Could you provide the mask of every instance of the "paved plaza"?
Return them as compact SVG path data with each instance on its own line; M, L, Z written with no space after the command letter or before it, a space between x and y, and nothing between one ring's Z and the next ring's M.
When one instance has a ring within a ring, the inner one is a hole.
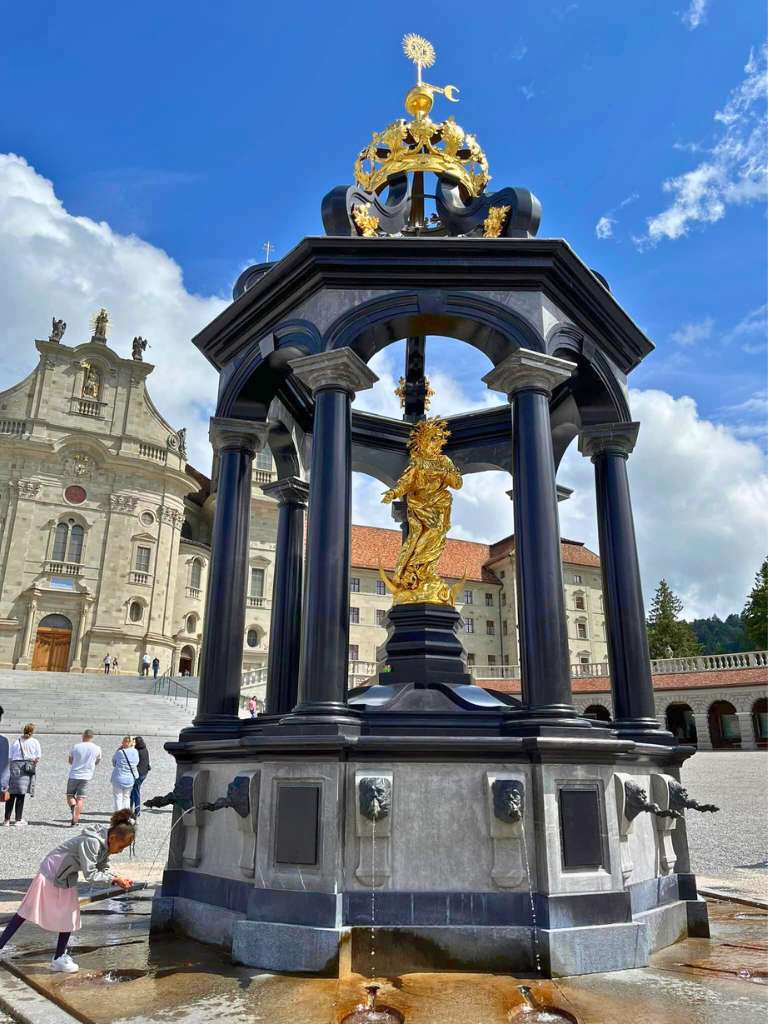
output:
M768 818L768 752L715 752L698 754L683 768L683 782L692 798L721 807L719 814L686 813L693 871L714 886L727 887L768 898L768 856L765 823ZM68 751L79 736L39 735L44 754L38 770L37 795L26 803L27 828L0 828L0 859L3 883L0 892L0 913L11 913L46 852L72 833L66 826L69 818L64 798ZM125 861L124 871L139 882L144 880L152 862L157 857L151 877L158 878L164 865L171 815L170 808L142 813L134 863L125 854L115 860ZM111 809L110 762L120 737L95 737L105 754L90 788L83 821L107 821ZM152 769L144 786L143 798L170 791L174 785L176 763L163 749L164 742L175 737L151 737L149 741Z

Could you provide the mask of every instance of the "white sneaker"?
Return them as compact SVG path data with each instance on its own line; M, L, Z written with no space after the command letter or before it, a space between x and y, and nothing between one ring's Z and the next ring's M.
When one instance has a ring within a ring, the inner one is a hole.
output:
M69 954L65 952L62 956L55 958L51 961L50 968L51 972L72 973L79 972L79 967Z
M27 825L27 822L23 820L18 820L13 823L14 825L18 827Z

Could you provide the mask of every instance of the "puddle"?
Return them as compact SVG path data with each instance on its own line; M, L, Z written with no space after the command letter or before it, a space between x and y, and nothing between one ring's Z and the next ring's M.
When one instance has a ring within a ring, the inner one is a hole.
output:
M149 976L150 972L145 970L131 969L122 969L118 970L110 969L103 971L81 971L76 975L66 975L67 983L113 985L134 981Z
M735 919L740 920L768 920L768 913L759 913L739 912L734 915Z
M518 991L523 995L524 1003L511 1011L508 1018L510 1024L578 1024L577 1018L567 1012L552 1006L541 1003L532 989L528 986L518 986Z

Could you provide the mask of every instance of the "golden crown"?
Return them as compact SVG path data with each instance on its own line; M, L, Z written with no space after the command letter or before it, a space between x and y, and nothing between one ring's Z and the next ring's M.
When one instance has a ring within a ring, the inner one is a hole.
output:
M374 132L370 143L359 154L355 162L354 171L356 181L367 192L377 191L384 186L391 175L404 172L428 171L455 177L472 198L479 196L490 179L487 158L474 136L468 133L450 117L441 122L433 122L429 117L436 92L452 102L458 102L456 85L436 86L422 81L422 68L431 66L435 59L434 49L428 41L410 33L402 40L405 54L417 65L417 83L408 93L405 100L406 111L415 118L410 121L399 119L380 132Z
M408 446L412 453L418 454L424 447L439 441L440 448L444 447L451 435L447 421L437 417L419 421L410 432Z

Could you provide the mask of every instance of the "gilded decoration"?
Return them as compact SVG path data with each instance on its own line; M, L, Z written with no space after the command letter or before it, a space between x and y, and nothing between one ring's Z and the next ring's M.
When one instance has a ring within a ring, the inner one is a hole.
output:
M83 370L82 397L97 400L99 397L101 380L99 372L91 363L86 361L82 365Z
M402 375L399 379L398 384L394 391L395 396L399 398L400 402L400 407L404 409L406 400L406 380ZM428 411L431 405L431 400L435 393L429 382L429 378L424 378L424 409Z
M484 237L491 238L501 237L501 235L511 207L507 205L503 206L491 207L483 224L483 231Z
M439 418L422 420L412 429L409 440L410 459L406 469L394 487L384 493L381 501L388 503L401 498L406 498L408 531L391 578L380 568L380 576L393 596L393 604L424 603L454 605L456 593L464 581L451 588L437 573L437 565L444 549L451 522L452 496L449 489L461 489L462 477L452 460L442 452L450 434L445 421Z
M363 203L352 206L352 216L356 225L363 237L375 237L379 228L379 218L369 212L370 208L370 203Z
M435 63L435 51L430 42L417 35L409 34L403 40L404 53L417 65L417 83L406 95L405 108L414 120L399 119L380 132L374 132L370 143L358 155L354 168L355 180L366 192L379 191L391 176L398 173L431 171L436 174L447 174L457 179L471 197L479 196L490 179L487 158L474 136L468 133L450 117L440 122L433 122L429 116L437 93L451 102L458 102L456 85L436 86L422 80L422 69Z

